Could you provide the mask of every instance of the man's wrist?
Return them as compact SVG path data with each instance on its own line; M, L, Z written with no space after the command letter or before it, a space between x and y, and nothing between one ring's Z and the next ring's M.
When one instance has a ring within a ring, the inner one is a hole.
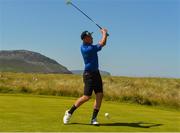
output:
M106 35L108 33L106 32L102 32L102 35Z

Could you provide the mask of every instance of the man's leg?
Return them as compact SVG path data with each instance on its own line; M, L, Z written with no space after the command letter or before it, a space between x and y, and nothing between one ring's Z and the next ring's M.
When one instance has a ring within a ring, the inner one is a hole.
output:
M66 111L64 116L63 119L64 124L67 124L69 121L74 111L81 105L90 99L90 96L83 95L83 96L78 99L77 100L73 106L72 105L71 109Z
M75 104L74 104L68 112L71 114L73 114L74 111L80 106L84 103L88 101L91 97L89 96L83 95L83 96L76 100Z
M103 93L101 92L97 93L96 94L96 98L94 104L94 109L98 109L99 110L101 106L103 95Z
M84 95L78 99L77 99L75 103L71 108L71 109L66 111L64 116L63 119L64 124L67 124L69 121L71 117L71 116L76 109L84 103L90 99L93 91L92 87L93 83L92 77L90 73L85 73L83 74L84 88Z
M84 95L78 99L75 103L75 106L78 107L89 100L91 97L92 96L88 96Z
M98 122L96 120L96 118L100 109L102 101L103 95L103 93L101 92L98 93L96 93L96 98L94 104L94 109L92 117L92 119L91 123L95 122L96 123L97 122L98 125Z

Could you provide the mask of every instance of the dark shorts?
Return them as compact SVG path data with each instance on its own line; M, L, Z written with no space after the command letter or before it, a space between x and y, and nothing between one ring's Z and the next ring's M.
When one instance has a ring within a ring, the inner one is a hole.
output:
M84 95L89 96L91 96L93 91L96 93L94 94L101 92L103 92L103 88L102 79L100 74L99 71L95 72L84 71L83 75L84 87Z

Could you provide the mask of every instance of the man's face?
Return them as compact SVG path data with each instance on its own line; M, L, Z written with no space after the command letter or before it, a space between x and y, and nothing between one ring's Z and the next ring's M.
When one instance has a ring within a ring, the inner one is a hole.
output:
M85 43L92 44L93 43L93 39L92 36L85 36L83 40Z

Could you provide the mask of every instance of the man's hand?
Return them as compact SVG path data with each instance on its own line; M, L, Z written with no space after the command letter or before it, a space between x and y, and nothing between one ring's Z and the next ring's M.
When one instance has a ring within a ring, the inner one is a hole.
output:
M107 29L103 29L105 28L101 29L101 32L103 36L107 36Z
M108 29L103 28L102 30L101 28L102 38L99 43L102 47L106 45L107 35L108 37L107 30Z

